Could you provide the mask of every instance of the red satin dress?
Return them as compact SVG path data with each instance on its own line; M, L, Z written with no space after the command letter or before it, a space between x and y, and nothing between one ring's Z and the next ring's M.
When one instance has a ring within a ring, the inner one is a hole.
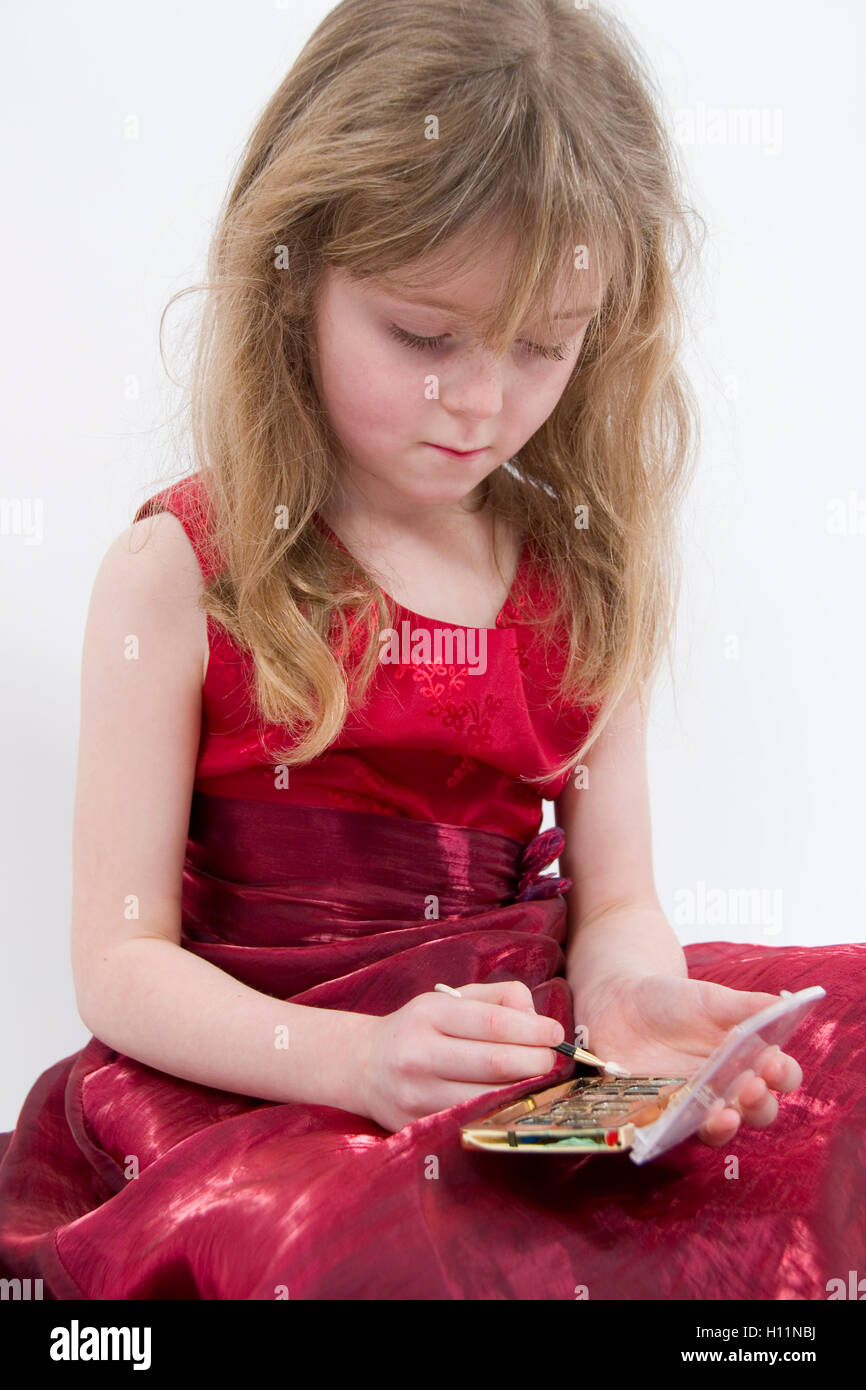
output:
M41 1281L46 1299L96 1299L825 1299L828 1281L865 1268L863 1129L866 1110L863 946L775 947L718 942L687 947L690 975L740 988L777 992L821 983L828 993L786 1046L804 1066L804 1085L780 1101L780 1116L767 1132L743 1127L728 1148L739 1157L739 1178L726 1177L727 1152L691 1140L639 1168L624 1155L577 1158L477 1153L460 1147L459 1125L491 1109L490 1092L389 1133L370 1119L327 1105L279 1104L190 1083L121 1055L96 1039L45 1071L31 1087L13 1133L0 1138L0 1276ZM522 779L543 774L577 747L595 711L560 708L523 613L538 578L538 557L527 545L511 595L486 636L486 668L428 662L379 667L372 694L324 756L284 777L274 756L284 731L260 724L249 702L250 661L211 620L201 734L183 878L182 945L253 988L294 1003L385 1015L434 985L521 979L531 988L536 1011L556 1017L573 1036L572 996L564 975L568 880L544 871L563 849L562 830L540 832L541 794ZM183 523L206 577L214 570L200 474L151 497L137 516L170 509ZM497 1104L570 1076L573 1065L561 1057L552 1072L499 1091ZM413 633L443 625L401 609ZM554 800L566 780L551 779L544 794Z

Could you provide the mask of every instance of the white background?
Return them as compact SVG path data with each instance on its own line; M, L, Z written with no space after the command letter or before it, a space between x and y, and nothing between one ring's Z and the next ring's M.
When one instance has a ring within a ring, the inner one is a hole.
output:
M866 889L863 871L863 588L866 569L866 482L863 463L863 8L858 2L807 4L799 0L730 0L724 7L657 0L616 6L647 53L673 126L678 112L752 107L781 122L782 142L680 143L690 195L711 228L686 357L703 409L700 469L682 521L685 566L675 663L676 695L662 667L649 729L655 860L660 897L683 942L719 939L807 945L862 940ZM2 952L0 1129L10 1129L34 1079L90 1036L77 1016L69 958L72 813L77 750L81 642L93 579L104 552L172 463L169 418L181 399L166 378L156 342L160 314L171 293L202 278L207 241L236 159L260 110L330 5L151 0L147 6L16 2L2 13L3 274L1 497L42 506L41 538L33 545L7 520L0 535L3 775L0 886ZM164 339L171 372L185 374L177 330L198 302L192 296L171 314ZM865 517L843 535L828 531L828 508L853 493ZM138 139L123 138L129 117L139 123ZM745 922L731 919L755 891Z

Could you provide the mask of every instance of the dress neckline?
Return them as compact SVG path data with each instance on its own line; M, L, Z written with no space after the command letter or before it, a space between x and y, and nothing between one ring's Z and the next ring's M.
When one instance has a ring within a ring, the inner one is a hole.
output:
M434 623L440 626L462 629L468 631L479 631L492 632L502 630L505 626L509 615L513 612L515 594L528 560L528 554L530 541L528 536L523 542L514 578L505 600L495 618L493 627L476 627L422 614L408 608L380 586L376 585L381 594L393 604L397 610L423 622ZM320 513L316 510L313 520L336 545L358 563L360 563Z

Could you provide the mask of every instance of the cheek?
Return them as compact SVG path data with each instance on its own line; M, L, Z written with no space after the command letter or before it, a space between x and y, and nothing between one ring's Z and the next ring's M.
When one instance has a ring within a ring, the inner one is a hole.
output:
M370 334L358 333L323 342L320 370L325 409L346 438L367 435L372 431L390 428L417 408L417 401L423 400L423 374L394 361L392 353Z
M525 384L519 395L518 408L525 424L535 429L548 418L556 406L571 378L574 364L570 359L569 362L558 363L539 373L528 390Z

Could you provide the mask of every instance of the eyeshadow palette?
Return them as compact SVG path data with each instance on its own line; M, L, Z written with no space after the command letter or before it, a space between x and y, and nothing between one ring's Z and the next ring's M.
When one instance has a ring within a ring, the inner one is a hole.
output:
M626 1152L636 1165L649 1161L695 1133L709 1114L730 1102L749 1072L755 1069L767 1048L784 1044L811 1008L826 995L823 988L815 985L792 994L783 991L779 1000L732 1028L716 1050L692 1077L585 1075L530 1094L460 1127L462 1147L496 1152L534 1154L612 1154Z
M594 1074L573 1079L563 1084L528 1095L489 1116L466 1125L460 1130L463 1147L493 1150L522 1148L524 1152L617 1153L632 1147L634 1127L651 1123L658 1119L672 1096L687 1080L683 1077L610 1076Z

